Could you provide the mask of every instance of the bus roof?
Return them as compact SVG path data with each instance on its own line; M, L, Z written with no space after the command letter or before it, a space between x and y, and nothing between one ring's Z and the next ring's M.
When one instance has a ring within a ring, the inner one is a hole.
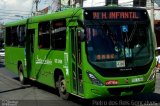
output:
M36 16L30 17L30 18L17 21L11 22L5 24L6 27L12 26L23 25L27 23L28 20L28 23L35 23L47 21L52 20L67 18L72 17L80 17L78 18L82 19L82 15L81 15L83 12L83 10L94 10L92 11L97 10L97 11L100 10L105 10L103 9L108 10L133 10L138 11L138 10L142 11L146 11L147 10L143 8L127 7L117 7L113 6L112 8L112 6L106 7L102 6L104 7L94 7L78 8L71 8L61 11L49 14Z
M39 22L51 20L61 19L65 18L74 17L79 17L82 13L83 8L82 10L82 8L78 8L74 9L76 8L70 8L72 9L68 9L63 11L56 12L51 14L42 15L33 17L29 19L29 23Z
M24 20L20 20L12 22L6 23L5 26L6 27L19 25L23 25L27 23L27 19L22 19Z
M34 23L46 21L51 20L61 19L65 18L74 17L79 17L80 15L81 14L82 14L83 9L81 8L73 8L69 9L66 9L66 10L53 13L44 15L34 16L27 19L17 21L11 22L5 24L6 27L20 25L26 24L28 20L28 23Z

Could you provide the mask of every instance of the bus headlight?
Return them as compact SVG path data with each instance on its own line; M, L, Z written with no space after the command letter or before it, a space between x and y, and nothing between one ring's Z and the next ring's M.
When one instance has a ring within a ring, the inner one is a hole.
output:
M158 69L154 68L153 71L152 71L150 76L148 80L154 80L156 76L156 70Z
M94 84L99 86L103 86L102 82L93 74L91 72L87 72L87 74L93 85Z

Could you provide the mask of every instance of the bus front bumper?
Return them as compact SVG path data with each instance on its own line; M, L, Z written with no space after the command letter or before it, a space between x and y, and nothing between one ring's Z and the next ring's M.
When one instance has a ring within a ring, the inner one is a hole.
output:
M145 82L143 83L133 84L127 85L111 86L98 86L88 83L84 83L86 89L84 90L85 92L85 98L91 99L96 98L101 98L113 96L126 96L139 94L144 93L153 93L155 89L155 78L154 80Z

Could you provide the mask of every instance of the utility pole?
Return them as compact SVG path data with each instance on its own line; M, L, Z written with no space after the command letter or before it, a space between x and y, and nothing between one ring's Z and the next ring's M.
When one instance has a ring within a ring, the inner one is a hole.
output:
M151 22L152 30L154 33L154 0L151 0L151 15L150 13L151 17Z
M38 5L40 2L40 0L34 0L34 1L36 5L36 13L38 10Z

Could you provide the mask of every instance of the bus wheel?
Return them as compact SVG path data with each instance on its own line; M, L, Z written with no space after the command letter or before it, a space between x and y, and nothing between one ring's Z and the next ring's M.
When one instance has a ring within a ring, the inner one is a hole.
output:
M57 83L58 83L58 90L61 98L67 100L69 98L69 94L66 90L66 85L65 81L64 76L60 75Z
M23 72L23 68L22 64L21 64L18 69L19 77L19 81L22 83L20 84L25 84L25 81Z

